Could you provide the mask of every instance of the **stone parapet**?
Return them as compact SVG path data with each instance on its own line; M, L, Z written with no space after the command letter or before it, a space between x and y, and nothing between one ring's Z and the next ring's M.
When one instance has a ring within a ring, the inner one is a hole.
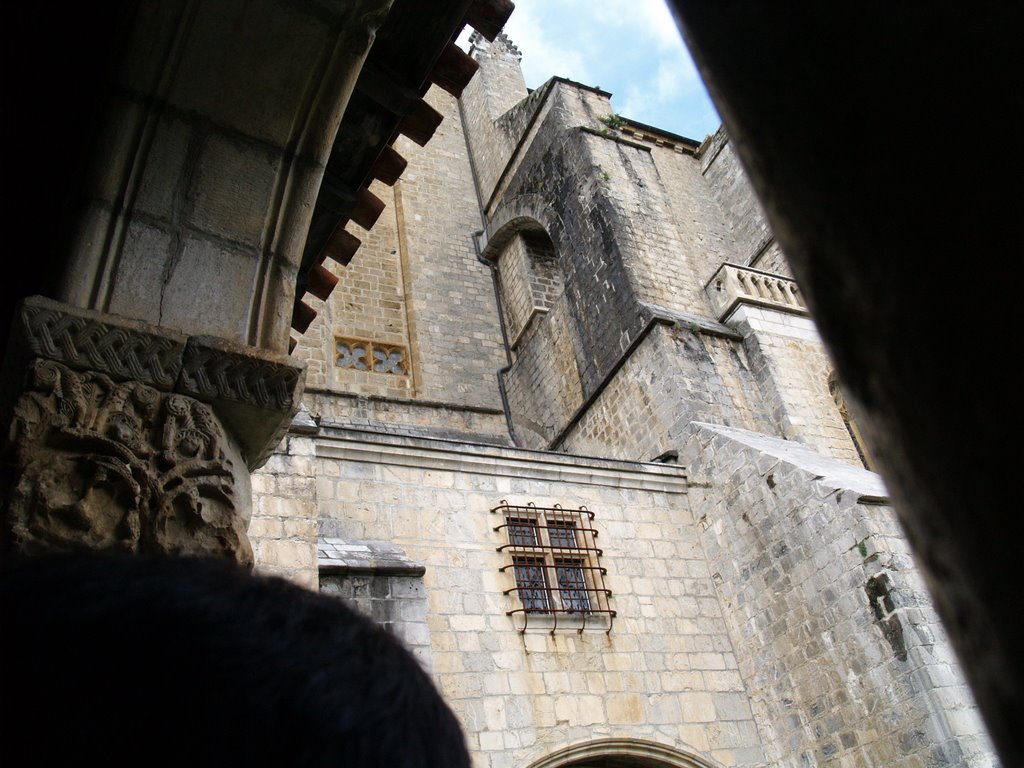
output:
M801 293L795 281L770 273L726 263L722 265L707 284L705 290L720 320L725 323L739 304L749 304L766 307L800 315L808 315L808 310Z

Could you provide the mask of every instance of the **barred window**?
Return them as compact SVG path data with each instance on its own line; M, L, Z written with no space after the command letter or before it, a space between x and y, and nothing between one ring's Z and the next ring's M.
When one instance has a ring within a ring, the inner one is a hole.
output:
M507 527L508 535L510 544L518 546L537 546L539 543L537 532L537 521L525 518L508 518Z
M551 546L555 548L568 548L572 549L577 547L574 522L566 520L555 519L548 522L548 533Z
M615 612L609 608L610 591L604 585L605 570L599 563L601 551L596 545L597 530L593 526L594 514L585 507L565 509L558 505L548 508L537 507L533 503L516 506L503 502L491 511L504 519L494 530L504 532L507 542L497 549L510 557L500 571L511 573L516 586L504 591L505 595L514 595L519 605L507 613L523 617L520 631L525 631L532 617L549 616L551 621L542 625L555 631L560 617L572 617L572 622L563 621L563 626L571 626L581 632L586 628L610 630Z

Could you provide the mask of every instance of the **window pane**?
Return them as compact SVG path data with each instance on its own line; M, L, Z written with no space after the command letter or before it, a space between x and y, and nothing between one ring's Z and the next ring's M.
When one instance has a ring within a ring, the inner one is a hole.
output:
M577 544L575 527L575 523L568 521L563 521L551 520L548 524L548 533L551 546L559 548L577 548Z
M542 560L527 558L515 558L514 571L520 599L527 612L548 612L550 607L547 581Z
M508 537L510 544L520 546L537 546L538 542L537 531L537 525L535 520L523 518L507 518L507 527Z
M556 560L556 570L562 606L566 611L588 612L591 608L589 595L583 569L579 561L572 561Z

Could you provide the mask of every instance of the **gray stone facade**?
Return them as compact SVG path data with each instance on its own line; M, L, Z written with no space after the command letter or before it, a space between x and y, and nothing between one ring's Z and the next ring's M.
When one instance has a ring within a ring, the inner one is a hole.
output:
M430 146L400 148L411 160L400 184L378 191L388 208L345 272L347 284L333 294L295 350L307 368L306 417L253 479L252 543L258 566L345 598L391 627L416 650L462 722L476 766L491 768L569 764L570 760L645 756L655 764L714 766L990 766L996 764L970 695L878 477L863 468L854 430L830 389L831 365L767 222L722 131L699 143L614 119L608 93L557 78L527 93L512 42L499 38L474 50L481 69L459 100L433 89L425 97L446 118ZM592 514L593 548L555 543L572 515ZM728 287L722 268L743 273Z

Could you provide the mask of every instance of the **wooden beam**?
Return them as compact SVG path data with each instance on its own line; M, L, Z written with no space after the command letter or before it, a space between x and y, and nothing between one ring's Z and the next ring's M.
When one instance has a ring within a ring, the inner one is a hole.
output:
M359 239L345 230L346 220L341 220L330 237L323 251L323 256L331 258L344 266L348 265L361 244Z
M307 290L319 299L326 301L336 285L338 281L338 277L321 265L314 265L308 273L307 280Z
M395 184L407 166L407 160L389 145L385 145L371 169L371 176L390 186Z
M419 145L425 147L443 119L442 115L421 99L415 109L403 118L398 125L398 131Z
M510 0L475 0L466 12L465 23L473 27L489 41L493 41L501 31L515 7L514 3Z
M369 191L367 187L361 187L356 194L356 204L348 216L352 221L364 229L371 230L385 207L385 203Z
M461 96L462 92L479 68L479 64L453 43L449 43L440 56L430 76L431 81L457 98Z
M313 320L315 319L317 312L301 300L297 300L293 305L292 328L299 332L300 334L304 334Z

